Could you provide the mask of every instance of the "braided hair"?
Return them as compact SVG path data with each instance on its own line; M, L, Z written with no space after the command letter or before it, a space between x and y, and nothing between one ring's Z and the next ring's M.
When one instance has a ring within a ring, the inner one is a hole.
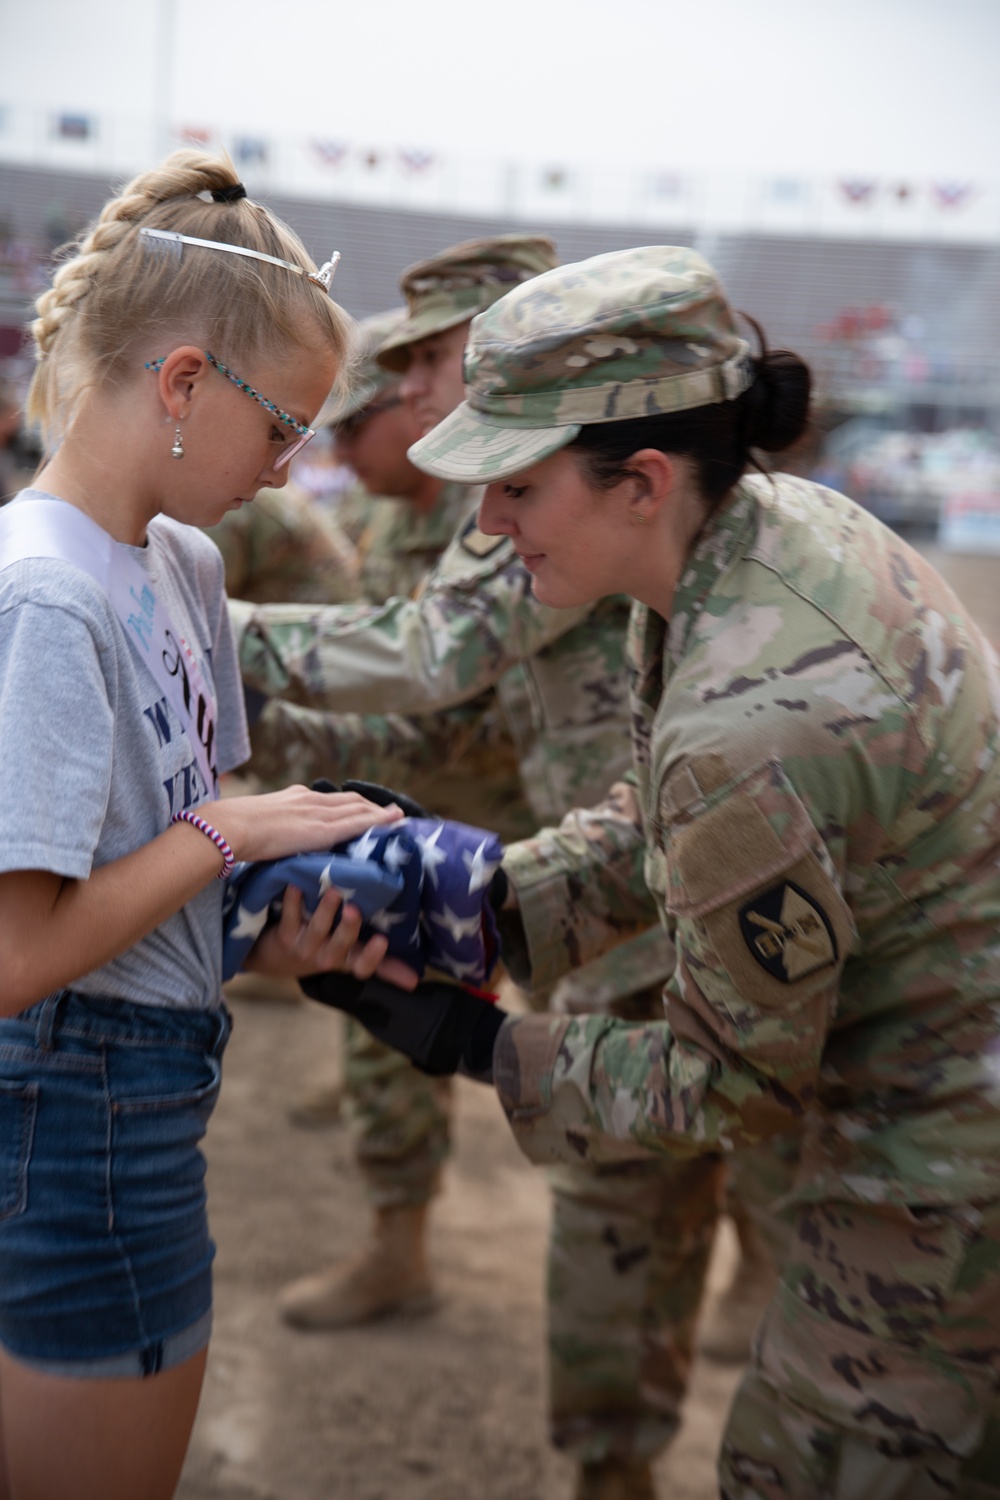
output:
M334 351L342 380L353 361L353 323L322 288L282 267L198 247L174 246L139 235L141 228L159 229L237 245L301 265L306 272L317 269L297 236L268 210L238 192L239 178L228 156L181 149L156 168L134 178L70 248L49 289L38 297L32 331L39 359L28 396L27 417L38 423L50 449L69 428L84 392L104 382L116 382L165 352L164 339L194 342L237 364L299 348L309 352Z

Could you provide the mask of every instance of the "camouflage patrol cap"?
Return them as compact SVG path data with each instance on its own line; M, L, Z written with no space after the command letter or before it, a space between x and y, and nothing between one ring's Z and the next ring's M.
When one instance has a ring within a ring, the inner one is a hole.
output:
M573 441L584 425L652 416L735 399L754 378L748 344L736 332L733 314L715 272L699 254L687 248L653 246L609 253L553 270L512 291L473 322L465 355L466 401L408 451L414 464L447 480L476 484L509 477Z
M378 364L375 356L381 345L406 318L406 309L401 307L371 315L359 322L358 351L359 361L347 399L334 408L330 420L334 423L339 423L359 413L383 394L398 384L398 376Z
M408 361L407 346L467 321L506 294L512 287L554 267L558 263L553 241L541 235L506 234L463 242L427 260L412 265L402 274L400 286L409 306L406 320L383 342L378 358L384 369L404 372Z

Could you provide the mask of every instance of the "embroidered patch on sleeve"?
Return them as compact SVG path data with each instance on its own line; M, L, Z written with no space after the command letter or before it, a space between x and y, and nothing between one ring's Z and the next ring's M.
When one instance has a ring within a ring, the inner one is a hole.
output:
M766 972L781 983L791 984L821 969L835 965L839 957L837 942L831 922L822 907L799 886L784 880L740 906L738 914L740 929L750 954Z

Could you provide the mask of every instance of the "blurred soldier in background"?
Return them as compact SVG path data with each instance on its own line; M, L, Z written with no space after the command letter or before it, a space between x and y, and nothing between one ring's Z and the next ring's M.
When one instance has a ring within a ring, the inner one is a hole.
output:
M414 468L405 452L420 433L409 408L403 403L398 376L378 365L373 353L406 316L402 308L365 319L361 325L365 356L353 399L336 417L334 448L336 459L354 472L358 482L339 503L338 519L355 541L361 564L361 586L364 599L378 604L395 595L412 596L470 511L470 496L459 486L448 485Z
M227 594L263 603L279 599L332 604L361 599L360 562L356 549L334 518L291 481L281 489L262 489L253 501L227 513L219 524L207 530L223 554Z
M357 1153L375 1211L373 1244L345 1264L287 1287L280 1301L285 1317L296 1326L347 1326L390 1311L415 1311L431 1306L433 1294L423 1241L427 1205L437 1191L450 1136L450 1081L429 1080L395 1052L377 1045L361 1026L347 1024L344 1085L325 1082L307 1092L292 1112L299 1122L318 1123L336 1117L344 1091L354 1119ZM252 768L269 784L326 777L406 775L419 796L444 816L490 824L511 839L537 826L522 797L516 755L492 689L444 714L408 719L398 715L327 714L272 700L254 725ZM366 353L353 399L338 415L334 451L362 482L345 500L358 547L362 588L371 602L413 593L476 505L465 488L430 480L410 464L405 451L421 432L399 394L399 379L375 363L371 351L402 317L399 312L377 315L361 324Z
M490 689L445 714L406 717L396 714L329 714L272 698L252 725L252 770L267 784L307 783L321 776L338 781L351 777L375 780L409 776L416 798L431 801L442 816L468 821L488 819L507 838L523 836L537 825L523 802L514 749ZM352 469L359 480L338 507L338 521L346 512L358 559L358 578L365 601L378 604L395 595L409 597L418 589L459 527L471 515L476 499L464 487L430 479L410 463L405 452L421 433L399 393L399 379L376 363L373 352L404 316L402 309L375 315L361 322L362 360L352 398L337 414L333 445L337 459Z
M471 518L465 523L416 600L392 599L379 610L232 609L250 684L334 709L426 711L464 701L495 683L519 751L525 790L538 822L550 822L570 806L595 802L628 764L624 600L610 599L581 611L550 611L532 599L529 574L505 539L484 537ZM553 1441L580 1461L578 1495L606 1500L652 1495L649 1460L674 1434L690 1364L694 1324L722 1186L722 1161L664 1171L662 1163L632 1161L616 1168L558 1171L550 1261L550 1393ZM354 1260L285 1290L285 1317L304 1326L340 1326L397 1306L428 1306L433 1289L424 1251L427 1203L435 1190L446 1138L446 1117L421 1112L407 1093L439 1089L368 1038L371 1117L382 1114L380 1169L368 1158L377 1216L373 1245ZM412 268L402 278L410 316L383 341L378 362L402 375L401 394L426 432L463 399L462 356L470 319L519 281L553 263L549 242L519 235L466 243ZM537 1001L571 1012L606 1010L633 1020L662 1016L661 989L671 965L666 937L656 931L623 946ZM744 1215L749 1291L770 1289L770 1258ZM746 1328L734 1342L745 1350Z

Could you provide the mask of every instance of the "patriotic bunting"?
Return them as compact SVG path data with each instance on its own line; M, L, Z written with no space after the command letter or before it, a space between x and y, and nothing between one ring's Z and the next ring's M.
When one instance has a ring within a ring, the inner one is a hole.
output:
M954 209L965 207L975 192L975 185L968 182L936 182L931 185L932 194L936 203L943 209Z
M874 180L844 179L839 183L842 192L849 202L858 205L869 203L874 196L877 184Z
M324 166L336 168L344 164L350 149L346 143L335 141L314 139L310 143L313 151Z
M731 229L898 236L983 241L1000 234L1000 187L990 180L902 178L898 176L765 174L690 174L671 167L609 170L604 165L585 166L576 161L475 161L471 155L451 158L425 147L367 143L334 136L303 136L291 156L280 139L197 123L171 125L174 140L209 152L226 142L234 160L250 177L282 167L284 191L292 195L340 196L370 203L407 205L419 200L443 212L464 211L471 183L478 210L531 217L549 209L565 218L576 208L587 222L629 221L634 212L657 219L683 212L693 226L721 212ZM122 134L99 115L72 109L26 111L0 100L0 141L32 141L34 153L61 166L81 149L89 161L117 145ZM323 185L322 177L336 173L340 180Z
M425 151L400 149L398 153L398 159L401 166L406 172L413 174L423 174L436 164L436 158L433 153Z

